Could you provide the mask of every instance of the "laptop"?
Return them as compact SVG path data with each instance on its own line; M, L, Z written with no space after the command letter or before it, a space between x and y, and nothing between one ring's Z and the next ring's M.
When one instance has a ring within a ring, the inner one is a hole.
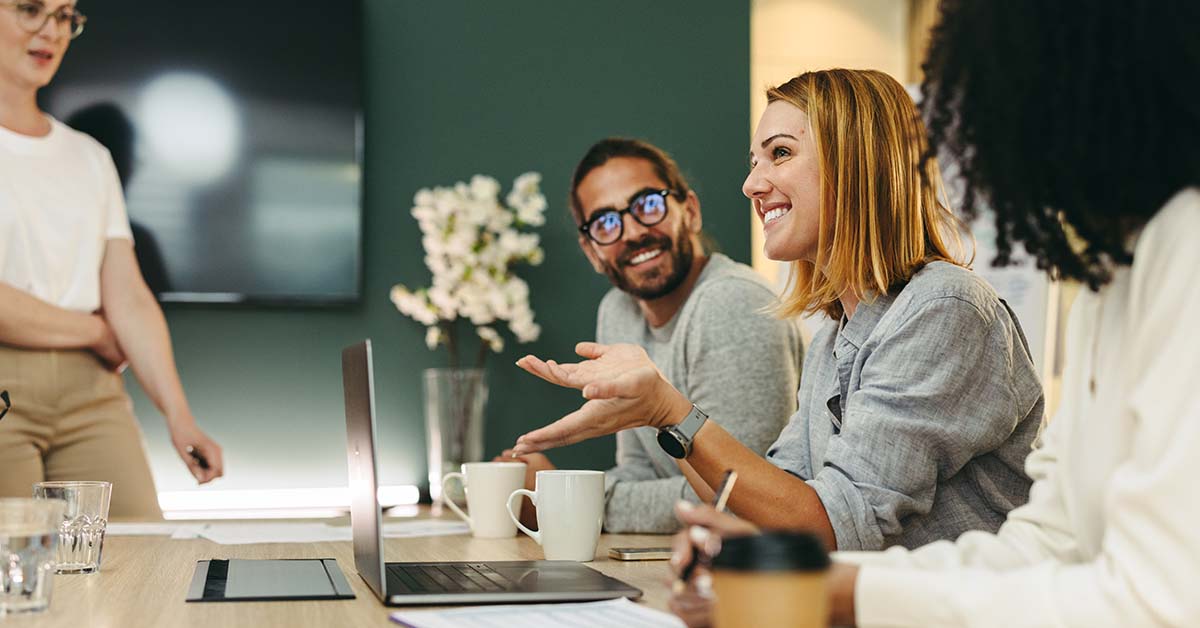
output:
M634 599L643 595L640 590L574 561L490 561L422 563L416 562L384 563L381 533L381 510L377 497L377 465L375 459L375 433L373 369L370 340L345 348L342 355L353 544L356 569L370 588L385 604L394 606L431 604L446 605L495 603L589 601L624 597Z

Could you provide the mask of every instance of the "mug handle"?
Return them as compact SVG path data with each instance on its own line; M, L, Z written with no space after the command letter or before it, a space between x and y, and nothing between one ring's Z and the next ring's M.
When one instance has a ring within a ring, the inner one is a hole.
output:
M533 531L524 526L519 520L518 516L514 514L513 505L514 498L518 499L522 496L527 496L536 507L537 503L537 493L526 489L518 489L509 496L506 504L506 508L511 519L520 530L529 536L541 546L542 540L540 531Z
M456 477L465 485L465 480L462 473L458 472L452 472L447 474L443 477L441 482L443 499L443 503L449 507L453 512L470 525L473 525L471 518L460 509L449 496L449 492L447 488L448 481Z

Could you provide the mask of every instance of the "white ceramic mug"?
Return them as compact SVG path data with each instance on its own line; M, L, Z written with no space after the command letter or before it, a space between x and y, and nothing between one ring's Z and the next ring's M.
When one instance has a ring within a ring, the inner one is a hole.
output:
M604 473L600 471L572 470L537 471L535 492L521 489L512 492L507 501L508 515L516 526L542 546L546 560L571 560L585 562L593 560L601 529L604 510ZM531 531L519 522L519 518L514 509L514 502L519 503L520 496L528 496L537 509L538 531Z
M526 468L525 462L475 462L462 464L460 472L447 473L442 480L443 501L448 507L469 524L475 538L506 538L516 535L516 528L505 512L505 499L515 490L523 487ZM449 497L448 482L455 477L463 483L469 515L463 512Z

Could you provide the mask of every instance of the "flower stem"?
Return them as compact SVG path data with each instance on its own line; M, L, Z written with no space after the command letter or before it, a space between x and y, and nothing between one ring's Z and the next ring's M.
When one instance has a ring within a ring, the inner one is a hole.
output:
M443 320L440 322L446 342L449 359L449 364L450 368L458 368L458 354L454 321Z
M476 359L476 368L483 369L489 346L487 341L481 338L480 339L480 344Z

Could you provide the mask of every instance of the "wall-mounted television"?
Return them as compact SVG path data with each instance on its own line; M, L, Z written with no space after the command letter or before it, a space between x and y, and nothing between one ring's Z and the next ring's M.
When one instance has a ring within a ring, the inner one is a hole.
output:
M40 93L42 107L56 117L106 143L124 179L126 200L142 272L160 300L169 302L337 304L357 301L361 291L361 223L362 87L361 0L315 3L278 0L211 0L202 3L81 0L77 8L88 17L85 33L72 42L55 81Z

